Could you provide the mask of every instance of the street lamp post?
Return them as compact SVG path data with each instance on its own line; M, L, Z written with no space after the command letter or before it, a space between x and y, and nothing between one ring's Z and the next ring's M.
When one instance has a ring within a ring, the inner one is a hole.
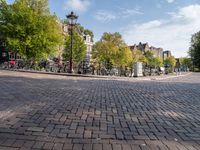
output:
M74 14L73 10L69 15L66 16L68 20L70 27L70 34L71 40L70 55L70 63L69 61L70 65L69 68L70 66L68 73L72 73L73 71L72 72L73 68L72 70L73 62L73 53L72 55L73 47L73 26L75 25L78 18L78 16Z

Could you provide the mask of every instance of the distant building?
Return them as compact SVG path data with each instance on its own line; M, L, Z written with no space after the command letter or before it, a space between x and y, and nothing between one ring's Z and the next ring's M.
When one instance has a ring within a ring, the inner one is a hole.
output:
M93 41L90 35L85 35L84 37L85 43L87 47L86 54L86 59L85 59L89 64L91 62L92 54Z
M4 44L2 43L4 42L0 42L0 64L5 62L9 61L9 55L7 50L6 49Z
M3 62L8 62L12 60L18 61L22 59L20 55L16 52L11 52L11 50L7 49L5 44L3 43L5 42L0 42L0 64L5 63Z
M132 46L130 46L130 48L132 51L137 50L143 51L142 52L143 54L148 51L151 51L154 55L154 57L158 57L162 59L163 57L163 48L158 48L151 46L150 47L148 43L144 43L144 44L140 42L137 46L136 44Z
M167 58L172 56L171 51L167 50L168 51L164 51L163 54L163 60L166 60Z
M93 44L94 44L91 36L89 35L82 35L82 34L79 30L78 28L75 29L78 31L79 35L81 35L84 40L85 43L87 47L85 59L84 61L86 61L90 64L91 59L92 55L92 50ZM70 34L69 33L69 28L70 30L69 26L64 23L61 23L60 21L60 26L62 29L64 35ZM59 48L62 52L64 50L64 46L63 46Z

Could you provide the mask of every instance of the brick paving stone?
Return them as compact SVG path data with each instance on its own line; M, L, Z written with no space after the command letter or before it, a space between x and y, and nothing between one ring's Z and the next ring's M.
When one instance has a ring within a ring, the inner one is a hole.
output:
M131 146L132 150L141 150L140 145L138 145L132 144Z
M53 142L55 139L52 137L47 136L49 137L47 137L43 136L39 136L35 139L38 141L49 142Z
M47 148L52 149L101 149L135 149L186 150L198 150L200 146L200 114L199 109L200 105L199 101L200 91L200 73L195 73L185 76L179 76L175 78L156 80L148 80L129 78L117 78L101 79L74 77L57 76L37 74L4 71L0 70L0 92L1 98L0 107L0 111L5 113L0 114L0 148L37 149L43 149Z
M112 146L113 150L122 150L122 146L119 144L112 144Z
M62 150L63 148L63 144L61 143L55 143L53 149L54 150Z
M68 133L68 138L83 138L83 134L74 134L70 133L69 135Z
M93 144L93 150L102 150L102 144Z
M0 146L0 150L19 150L19 148L7 147Z
M17 140L13 139L7 139L7 141L6 139L2 145L5 146L12 146L15 142Z
M32 148L37 149L42 149L42 148L44 144L44 142L35 142L35 143L32 147Z
M0 138L0 145L6 141L6 138Z
M122 132L118 131L116 133L116 138L120 140L123 140L124 138L124 136Z
M22 147L18 150L32 150L30 149L32 148Z
M11 145L14 147L22 147L24 145L25 141L23 140L16 140L14 144Z
M83 149L84 150L92 150L92 144L84 144Z
M45 143L42 148L43 149L47 150L51 150L53 148L54 144L55 143Z
M73 139L73 143L76 144L87 144L91 143L91 140L89 139Z
M73 149L74 150L82 150L83 148L83 144L74 144Z
M34 145L35 141L25 141L24 145L22 146L26 148L30 148Z
M122 144L122 150L131 150L131 145L127 144Z
M41 132L45 129L44 128L38 127L30 127L26 130L30 131Z
M103 144L103 150L112 150L112 145L110 144Z
M136 140L149 140L149 137L145 135L139 135L138 136L134 136L132 137Z
M91 131L87 131L87 129L84 133L84 138L91 138L92 134L92 132Z
M73 148L73 144L64 144L63 150L72 150Z

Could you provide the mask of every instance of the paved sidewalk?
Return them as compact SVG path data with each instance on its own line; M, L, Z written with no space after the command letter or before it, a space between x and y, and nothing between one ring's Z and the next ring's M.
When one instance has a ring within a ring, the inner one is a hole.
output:
M200 74L194 73L174 78L155 80L146 80L114 79L102 79L61 76L5 71L0 71L0 150L26 150L31 149L35 150L42 149L75 150L173 150L200 150L200 90Z

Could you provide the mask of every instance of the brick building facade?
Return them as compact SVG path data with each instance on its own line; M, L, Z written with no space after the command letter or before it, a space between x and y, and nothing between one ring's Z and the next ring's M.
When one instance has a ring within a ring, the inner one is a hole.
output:
M163 48L158 48L151 46L150 47L148 43L142 43L140 42L137 46L136 44L132 46L129 46L132 51L137 50L138 50L142 51L143 55L146 51L151 51L153 53L154 57L158 57L162 59L163 59Z

